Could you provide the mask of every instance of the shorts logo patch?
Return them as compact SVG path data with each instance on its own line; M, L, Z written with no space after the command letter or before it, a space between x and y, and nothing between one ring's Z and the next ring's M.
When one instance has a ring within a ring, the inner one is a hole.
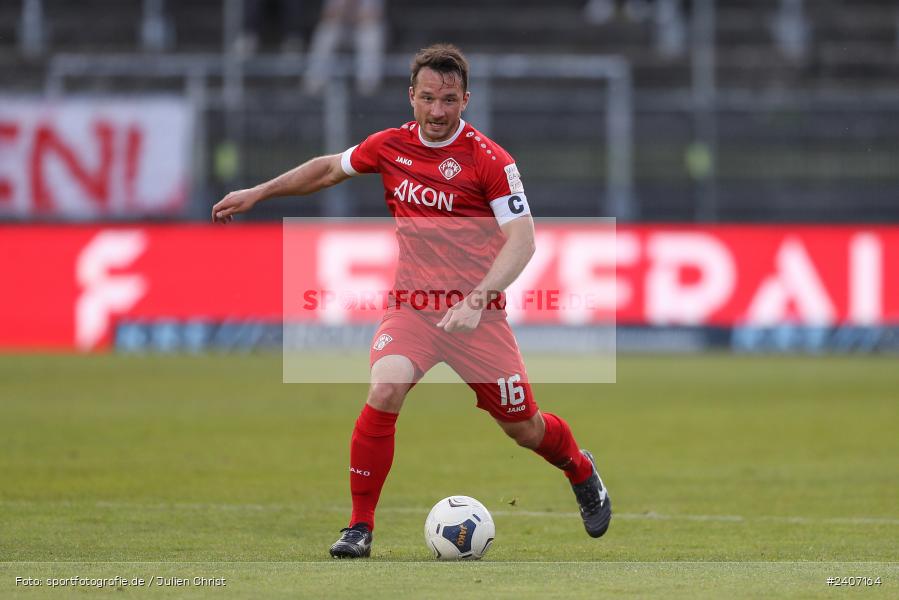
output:
M374 344L373 349L377 351L381 351L387 344L393 340L391 336L387 334L381 334Z
M462 168L454 158L448 158L439 165L439 170L446 180L450 180L461 172Z

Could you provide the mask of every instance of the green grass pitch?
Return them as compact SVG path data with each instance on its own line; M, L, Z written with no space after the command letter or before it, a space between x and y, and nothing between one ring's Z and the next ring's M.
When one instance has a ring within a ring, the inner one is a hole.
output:
M465 385L421 385L413 391L399 420L395 463L381 500L372 560L352 562L329 561L326 550L348 518L348 439L366 389L359 385L283 385L280 356L4 356L0 361L0 597L53 598L93 595L122 597L343 597L385 598L750 597L898 597L899 586L899 365L895 357L619 357L616 385L535 385L540 407L566 417L582 445L594 451L615 503L610 532L600 541L585 536L566 480L538 457L515 446L481 410ZM478 497L494 513L498 537L488 556L478 564L432 562L421 535L424 518L433 502L452 493ZM182 577L192 583L183 587L49 588L47 578ZM851 590L826 584L827 577L879 577L881 583ZM226 578L226 587L194 586L193 577ZM16 577L40 579L41 587L16 585Z

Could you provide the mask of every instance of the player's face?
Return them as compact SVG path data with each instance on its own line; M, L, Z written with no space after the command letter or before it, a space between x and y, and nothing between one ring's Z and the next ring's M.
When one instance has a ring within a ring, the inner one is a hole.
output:
M409 88L410 101L413 108L414 116L424 139L434 142L446 140L454 134L458 127L462 112L468 103L469 93L463 91L461 77L451 73L440 73L426 67L419 71L414 87Z

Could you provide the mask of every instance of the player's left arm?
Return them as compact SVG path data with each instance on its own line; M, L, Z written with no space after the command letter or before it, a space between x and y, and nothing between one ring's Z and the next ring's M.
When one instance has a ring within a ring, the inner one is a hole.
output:
M535 252L534 224L530 214L524 214L500 226L506 240L486 275L465 299L448 310L438 325L446 331L471 331L478 326L483 309L510 285L522 272Z

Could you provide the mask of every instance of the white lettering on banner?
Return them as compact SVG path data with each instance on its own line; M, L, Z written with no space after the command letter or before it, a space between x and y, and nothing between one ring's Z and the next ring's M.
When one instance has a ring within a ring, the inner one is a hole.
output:
M189 105L180 99L94 100L69 100L47 103L0 98L0 214L65 216L80 219L110 216L138 216L181 212L186 207L192 130L192 115Z
M725 304L733 292L736 281L736 266L729 250L724 244L711 235L695 232L665 232L651 235L647 244L647 251L652 264L646 276L646 318L652 324L698 325L704 323L710 315ZM689 283L683 282L682 277L685 268L695 269L698 273L698 280Z
M633 235L617 235L613 227L603 227L600 231L583 233L577 232L566 235L562 241L559 257L559 278L569 302L565 309L558 316L565 324L578 325L594 321L595 311L600 309L609 314L614 314L621 300L629 300L633 290L628 286L619 287L616 281L616 266L621 259L626 265L636 260L639 254L639 244Z
M508 299L506 310L509 321L513 323L519 322L527 312L527 307L522 300L527 290L537 289L541 280L546 277L546 272L556 252L556 237L552 234L537 230L535 234L535 251L527 265L519 276L506 290Z
M636 236L631 233L616 232L616 267L630 267L637 263L640 257L640 245ZM635 292L632 285L629 281L622 279L616 272L615 277L615 309L617 310L634 301Z
M436 190L432 188L423 186L423 184L417 184L405 178L401 184L394 189L394 197L400 201L433 207L435 206L439 209L451 212L454 199L454 194Z
M749 322L756 325L768 326L785 322L798 321L809 325L828 326L835 322L836 310L805 247L798 238L789 237L781 244L776 256L776 273L764 280L750 303L747 314ZM790 306L795 306L795 315L790 313Z
M141 231L102 231L93 237L80 253L76 262L76 279L82 290L75 304L75 343L80 350L91 350L108 334L111 314L129 310L144 296L149 286L145 278L137 274L110 274L111 270L127 267L143 254L148 244L146 234Z
M363 232L344 231L324 232L319 240L316 253L317 263L316 278L327 292L332 292L338 297L350 298L373 292L375 294L390 288L392 271L397 255L397 246L392 231ZM329 324L342 324L347 322L351 305L344 302L327 302L322 305L319 315L322 321ZM359 270L366 270L369 274L361 274Z
M860 233L851 238L849 246L849 295L848 320L858 325L875 325L883 320L883 250L881 241L876 235L869 233Z
M557 323L562 324L609 323L613 317L621 322L660 325L748 324L761 326L788 323L816 325L881 323L896 310L887 292L889 238L864 230L825 237L816 232L796 233L780 228L765 229L765 237L734 236L712 229L621 228L617 232L607 225L588 228L537 227L536 252L525 269L507 290L509 322ZM317 285L331 292L331 298L376 296L391 286L396 246L391 232L339 230L321 233L317 250ZM320 304L314 317L328 323L344 323L360 314L357 306L331 301ZM421 203L422 191L413 192Z

